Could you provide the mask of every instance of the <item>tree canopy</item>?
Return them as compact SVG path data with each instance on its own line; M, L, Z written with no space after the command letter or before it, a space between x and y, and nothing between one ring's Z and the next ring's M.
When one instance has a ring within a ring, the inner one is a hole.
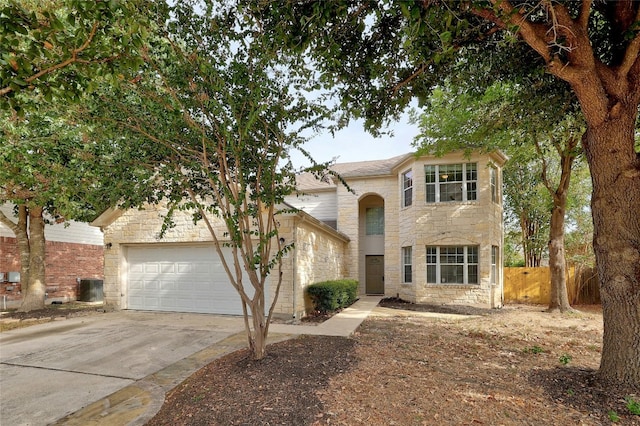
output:
M466 79L484 89L504 75L526 76L544 69L558 86L567 84L577 99L587 128L581 140L590 169L593 183L592 210L594 225L594 247L602 294L605 328L600 378L634 384L640 383L640 343L634 336L640 335L640 312L637 308L640 297L640 227L629 224L637 223L636 212L640 210L640 159L636 149L635 133L640 97L640 3L629 1L578 1L544 0L537 2L510 0L468 1L402 1L360 2L288 1L273 5L265 0L255 7L277 43L283 41L291 48L302 51L315 61L324 84L333 88L347 117L365 117L367 126L375 132L383 122L394 119L413 98L424 100L438 83L449 77Z
M36 94L50 102L55 98L66 100L77 100L80 95L94 87L96 77L108 78L115 85L122 77L121 70L138 66L140 61L137 51L143 45L148 29L145 23L147 2L140 0L87 2L82 0L46 1L26 0L9 0L0 5L0 45L4 46L0 59L0 105L4 108L11 107L19 112L37 98ZM15 97L21 91L34 91L37 93L22 97Z
M127 135L120 143L137 148L135 160L156 173L156 180L150 183L155 200L168 203L169 211L180 209L192 213L194 221L202 221L208 229L230 281L239 294L243 308L249 345L255 358L264 357L269 325L282 279L281 258L292 247L282 243L278 237L278 215L289 212L283 198L294 190L296 172L288 158L289 150L297 148L305 139L300 135L304 129L314 129L325 116L326 108L306 98L298 88L305 83L283 65L281 53L265 43L264 35L250 17L233 8L225 8L224 2L181 2L158 12L158 32L143 54L144 64L134 77L98 94L81 109L83 118L100 126L102 134L111 140L117 135ZM225 246L231 248L231 255L225 255L221 249ZM271 281L271 300L266 291ZM164 225L172 226L170 214Z

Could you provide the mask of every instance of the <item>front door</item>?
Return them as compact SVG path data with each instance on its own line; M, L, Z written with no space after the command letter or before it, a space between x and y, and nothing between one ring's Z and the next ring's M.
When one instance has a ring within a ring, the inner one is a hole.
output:
M365 263L366 269L366 284L365 286L366 294L384 294L384 256L380 255L367 255Z

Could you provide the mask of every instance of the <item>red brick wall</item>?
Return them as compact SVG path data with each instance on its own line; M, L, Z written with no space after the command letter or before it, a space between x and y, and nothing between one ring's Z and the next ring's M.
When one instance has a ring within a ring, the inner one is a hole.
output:
M76 300L78 295L78 287L77 278L83 278L104 279L104 259L102 246L46 241L46 281L48 298L62 298L66 300ZM0 272L20 271L20 263L19 254L15 238L0 237ZM16 300L21 298L17 293L20 289L19 284L3 283L0 287L0 295L6 294L9 300ZM14 286L13 291L7 291L6 286Z

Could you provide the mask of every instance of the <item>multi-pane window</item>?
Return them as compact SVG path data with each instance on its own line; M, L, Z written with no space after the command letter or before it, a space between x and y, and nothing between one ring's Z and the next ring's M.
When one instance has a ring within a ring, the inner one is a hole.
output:
M468 201L477 200L477 163L466 163L464 164L434 165L425 165L426 203L443 202Z
M402 174L402 206L407 207L412 205L413 184L413 180L412 169Z
M479 284L478 265L478 246L426 246L427 283L454 284Z
M402 250L403 275L403 283L412 283L412 247L403 247Z
M491 166L490 171L490 180L491 192L492 202L497 203L499 203L499 198L497 182L497 172L495 168Z
M372 207L366 209L365 213L366 231L366 235L384 235L384 207Z
M497 270L498 258L499 254L498 253L498 246L492 246L491 249L491 283L496 285L497 281L497 276L498 268Z

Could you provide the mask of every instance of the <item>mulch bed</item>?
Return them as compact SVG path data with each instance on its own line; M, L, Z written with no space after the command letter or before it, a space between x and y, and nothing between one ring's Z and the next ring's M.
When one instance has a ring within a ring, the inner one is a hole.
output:
M437 320L415 316L371 317L365 321L353 338L306 336L270 345L266 359L252 362L247 351L237 352L215 361L190 377L168 395L162 408L149 425L514 425L604 425L609 424L640 425L640 417L629 412L624 399L629 396L640 402L640 388L604 386L595 379L601 347L602 318L598 308L568 315L545 313L543 307L512 306L501 310L480 310L474 307L409 305L397 300L385 300L386 307L398 306L408 310L476 315L473 319Z
M270 345L267 356L259 361L252 360L247 350L238 351L223 358L198 371L169 394L161 411L148 425L306 425L323 417L323 405L316 391L327 387L331 378L343 373L352 367L357 360L353 351L356 341L346 338L318 336L303 337Z

